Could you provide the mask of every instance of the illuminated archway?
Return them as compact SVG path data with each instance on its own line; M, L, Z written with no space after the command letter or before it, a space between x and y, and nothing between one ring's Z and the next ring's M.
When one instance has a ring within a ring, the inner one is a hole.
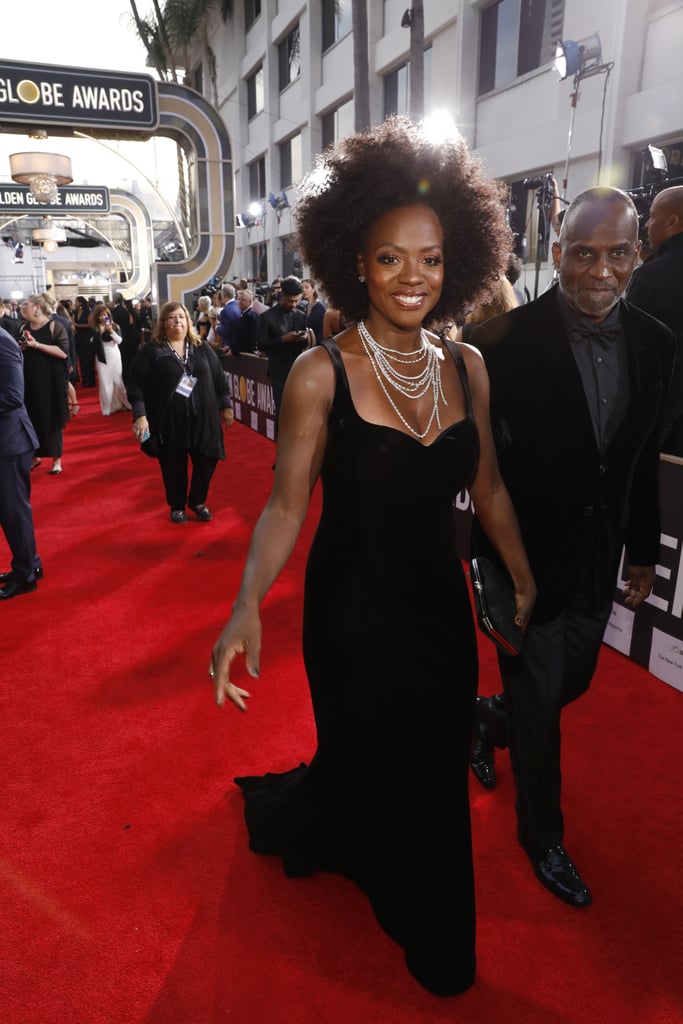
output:
M192 294L214 277L225 277L234 255L234 214L232 153L227 128L213 107L195 90L173 83L158 83L151 76L4 61L0 61L0 122L7 131L24 132L32 128L42 128L54 135L71 135L84 129L98 138L149 138L154 131L179 143L187 153L191 169L191 202L197 240L194 250L183 261L171 263L150 260L152 291L159 304L170 299L190 304ZM128 208L130 222L145 235L136 241L138 252L149 246L149 231Z

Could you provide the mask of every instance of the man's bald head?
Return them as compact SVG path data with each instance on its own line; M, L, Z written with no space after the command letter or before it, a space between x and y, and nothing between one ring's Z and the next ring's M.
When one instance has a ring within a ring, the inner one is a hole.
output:
M596 224L601 221L619 216L624 212L632 219L634 235L637 239L638 229L638 213L632 198L621 189L610 187L592 187L578 194L567 209L563 218L560 236L560 244L571 234L575 233L576 224L580 220L582 232L586 230L585 226L590 223Z
M683 232L683 186L675 186L664 189L657 194L652 202L647 227L650 244L653 251L665 241L673 235Z

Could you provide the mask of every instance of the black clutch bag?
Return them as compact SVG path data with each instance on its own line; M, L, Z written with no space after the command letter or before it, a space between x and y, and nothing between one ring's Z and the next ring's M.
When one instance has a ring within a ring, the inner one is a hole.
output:
M522 629L515 622L516 610L512 580L504 570L485 556L476 556L471 558L470 567L477 620L481 631L494 642L500 650L509 655L518 655L522 647L523 635Z

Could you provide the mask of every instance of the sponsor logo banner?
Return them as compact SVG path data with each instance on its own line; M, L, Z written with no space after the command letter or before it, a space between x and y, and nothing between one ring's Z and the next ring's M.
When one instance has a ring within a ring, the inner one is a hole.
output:
M631 609L615 602L612 607L612 611L606 627L604 642L628 656L630 652L635 614Z
M652 631L649 667L650 672L678 690L683 691L683 641L654 627Z

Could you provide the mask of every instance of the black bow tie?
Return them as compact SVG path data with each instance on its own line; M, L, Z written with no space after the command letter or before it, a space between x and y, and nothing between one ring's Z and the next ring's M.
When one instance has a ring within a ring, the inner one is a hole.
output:
M620 332L620 327L619 323L613 324L608 326L600 324L577 323L574 327L572 332L577 338L591 342L599 342L604 348L608 348L617 338Z

